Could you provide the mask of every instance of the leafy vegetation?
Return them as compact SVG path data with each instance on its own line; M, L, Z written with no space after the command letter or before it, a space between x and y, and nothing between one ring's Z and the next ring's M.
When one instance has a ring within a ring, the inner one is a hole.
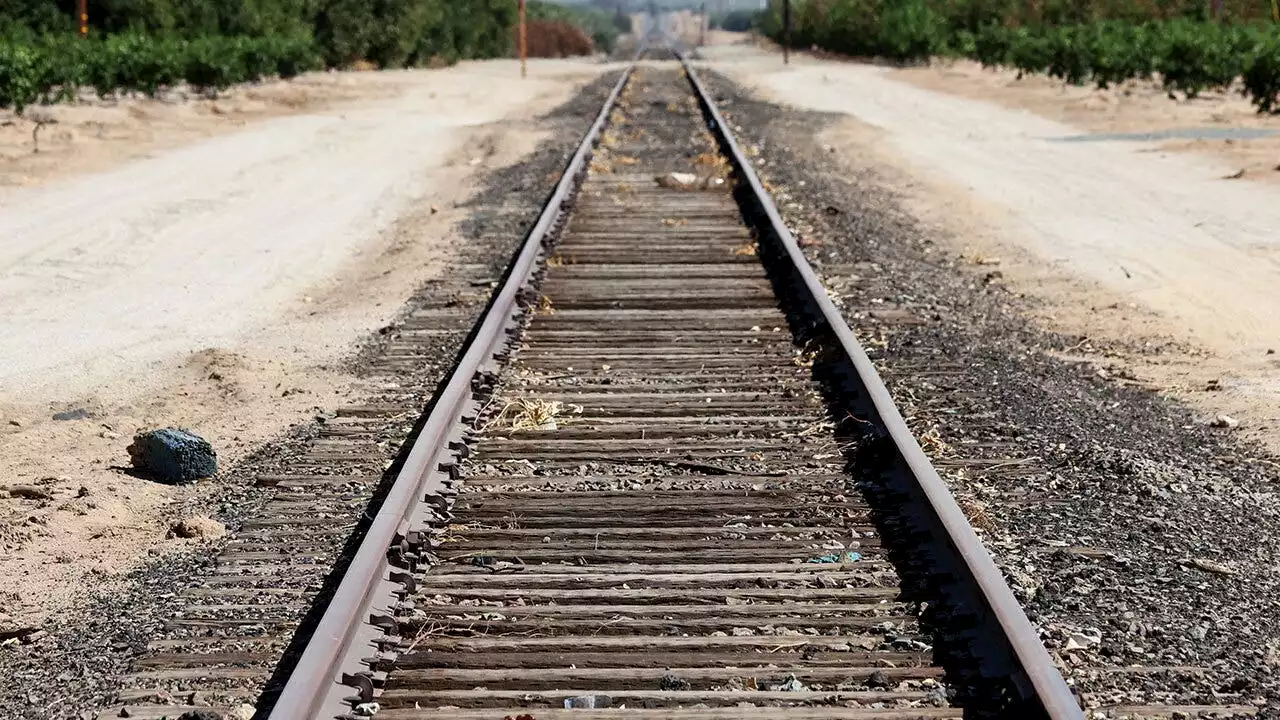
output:
M1103 88L1132 79L1158 79L1169 93L1193 97L1204 90L1233 88L1242 80L1242 90L1262 112L1276 112L1280 107L1280 29L1266 21L1226 22L1207 20L1205 4L1170 0L1090 0L1045 0L1041 3L1012 3L1005 0L793 0L792 44L801 47L813 46L850 55L883 57L907 63L941 55L971 57L988 66L1014 67L1021 73L1043 73L1073 84L1093 83ZM1263 5L1224 1L1223 18L1254 19ZM780 3L776 2L759 20L763 32L782 40Z
M34 42L0 44L0 106L9 106L20 112L28 105L73 99L81 87L95 88L102 96L121 90L156 94L160 89L184 79L200 89L216 90L269 75L288 77L320 66L311 41L305 37L283 38L211 37L192 39L160 39L139 34L123 34L99 40L81 40L73 36L52 37Z
M518 0L94 0L90 4L90 39L78 38L69 0L0 0L0 107L12 107L19 111L34 103L50 103L74 98L81 88L94 88L102 96L121 90L152 94L183 79L198 88L215 90L269 76L289 77L321 66L344 67L363 61L384 68L454 62L460 59L507 56L512 52ZM617 14L593 8L569 8L535 0L529 4L531 19L564 22L583 28L599 49L611 52L618 36Z

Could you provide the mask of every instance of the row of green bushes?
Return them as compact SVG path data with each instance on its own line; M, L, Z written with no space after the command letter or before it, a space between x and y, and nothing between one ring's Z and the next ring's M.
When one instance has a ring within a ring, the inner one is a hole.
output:
M1013 67L1024 73L1044 73L1073 84L1093 83L1103 88L1132 79L1159 77L1166 91L1192 97L1207 89L1229 89L1242 79L1241 89L1261 111L1275 111L1280 90L1280 32L1272 25L1221 25L1216 23L1174 20L1136 25L1119 22L1102 22L1037 30L1012 29L994 26L958 38L960 54L981 61L984 65Z
M812 46L849 55L882 57L902 62L925 60L937 56L969 57L986 65L1011 67L1025 73L1045 73L1075 84L1092 82L1102 87L1133 79L1159 77L1167 91L1192 97L1205 90L1229 88L1242 78L1244 91L1261 111L1275 111L1280 104L1280 31L1273 23L1220 23L1179 16L1142 22L1106 19L1066 25L1038 23L1020 24L993 11L983 25L969 26L980 4L972 1L956 14L957 3L934 3L927 0L794 0L792 44L803 48ZM776 3L759 20L762 31L782 41L781 13Z
M268 76L290 77L304 71L324 67L344 67L363 61L384 68L455 62L460 59L509 56L518 15L516 0L182 0L95 0L89 4L93 26L89 39L78 38L69 14L55 0L0 0L0 107L12 107L20 112L28 105L69 99L88 86L104 96L119 90L152 93L183 80L203 89L219 89ZM611 50L618 34L611 14L599 11L571 9L536 1L529 4L530 18L561 21L583 26L594 38L598 49Z
M161 38L128 33L99 40L82 40L73 36L52 37L34 42L0 44L0 105L22 111L27 105L72 99L81 87L92 87L103 96L121 89L154 94L161 88L184 80L201 89L223 89L233 84L271 76L290 77L322 65L311 40L305 37L210 37L193 39Z

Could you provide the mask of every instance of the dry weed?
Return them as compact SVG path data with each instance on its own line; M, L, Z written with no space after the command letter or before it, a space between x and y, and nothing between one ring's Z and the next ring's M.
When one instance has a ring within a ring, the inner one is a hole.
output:
M989 514L984 504L975 498L969 497L960 497L957 502L962 511L973 527L988 533L994 533L996 529L994 521Z
M518 432L522 431L555 430L568 421L565 415L581 414L584 408L579 405L567 405L559 401L550 401L534 398L521 398L509 403L492 419L486 424L485 429L507 429Z
M589 169L592 173L599 174L610 174L614 171L608 161L602 158L594 158L589 165Z
M732 170L731 165L722 155L712 152L705 152L695 157L694 164L698 166L712 169L714 176L724 179L730 177Z

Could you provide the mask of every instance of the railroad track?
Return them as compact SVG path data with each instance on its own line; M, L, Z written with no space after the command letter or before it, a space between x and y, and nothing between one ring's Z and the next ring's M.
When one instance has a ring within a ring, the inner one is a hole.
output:
M178 618L132 679L127 717L171 717L188 692L222 712L249 701L267 718L600 718L729 719L945 718L971 716L1079 718L1081 710L988 555L907 429L877 375L811 270L690 66L648 64L624 73L498 290L449 381L438 394L390 488L325 594L328 603L261 699L243 688L271 684L262 672L281 651L272 600L315 584L324 572L304 543L347 538L362 496L350 483L377 483L375 468L280 477L277 516L241 535L199 594L209 599L195 617ZM363 439L360 412L332 422L334 436ZM673 172L697 174L695 187L669 187L654 181ZM369 454L345 449L316 461L359 462Z

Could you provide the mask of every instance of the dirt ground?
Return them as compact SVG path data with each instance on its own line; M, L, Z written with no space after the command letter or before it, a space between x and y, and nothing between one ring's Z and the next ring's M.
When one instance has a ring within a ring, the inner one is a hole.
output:
M777 55L752 45L726 44L703 49L707 64L770 101L847 116L823 137L835 161L853 168L870 162L907 199L912 212L953 242L946 250L973 271L975 282L999 282L1034 299L1046 327L1080 337L1072 356L1096 361L1102 373L1126 376L1191 403L1207 422L1240 423L1237 431L1280 453L1280 306L1274 296L1280 281L1280 185L1226 178L1240 168L1240 159L1228 153L1170 152L1157 143L1061 141L1087 132L1198 126L1204 112L1221 114L1223 127L1278 125L1274 120L1260 120L1230 97L1189 104L1137 94L1094 115L1074 88L1063 91L1033 79L1010 85L961 67L899 70L799 55L785 68ZM944 93L922 87L945 83L952 91Z
M1137 80L1104 90L1092 86L1076 87L1045 76L1029 75L1019 79L1017 71L988 69L973 61L947 61L924 67L901 69L890 76L918 87L1000 105L1010 109L1021 110L1095 134L1123 134L1202 129L1214 130L1253 129L1276 131L1274 136L1253 138L1185 139L1152 140L1144 142L1146 152L1192 152L1228 166L1230 176L1242 171L1241 179L1280 183L1280 115L1259 115L1246 97L1236 91L1207 91L1195 98L1173 100L1153 81Z
M0 621L33 625L87 585L100 585L146 556L198 540L165 539L176 510L210 484L174 488L128 474L126 447L138 430L174 425L189 428L211 441L225 467L295 424L364 393L342 365L356 342L387 322L452 253L453 228L478 172L515 163L545 135L534 120L611 66L585 61L536 61L522 83L515 62L495 61L427 71L325 74L235 91L219 101L126 101L119 107L55 107L60 124L44 128L38 155L22 147L23 128L10 125L0 135L0 212L0 326L0 488L0 513ZM55 421L54 413L82 409L87 416Z
M166 91L155 101L141 96L33 108L23 117L0 109L0 187L37 185L49 180L64 179L74 174L107 170L127 160L147 158L156 152L204 138L236 131L255 121L287 115L328 110L396 96L414 82L407 73L311 73L288 81L274 80L231 88L211 99L182 88ZM38 128L34 119L51 122Z

